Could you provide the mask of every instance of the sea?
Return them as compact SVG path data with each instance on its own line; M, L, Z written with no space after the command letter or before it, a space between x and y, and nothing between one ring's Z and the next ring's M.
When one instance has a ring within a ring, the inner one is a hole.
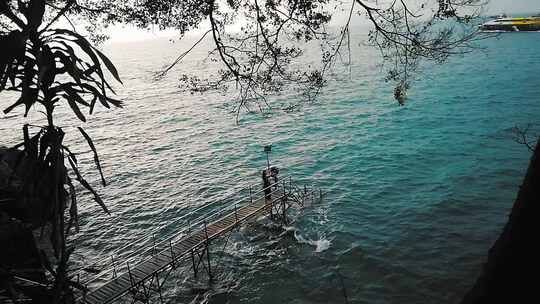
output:
M298 185L314 191L316 200L304 208L291 211L290 222L281 227L262 217L210 245L212 282L202 269L195 279L189 260L169 273L162 295L166 303L367 303L371 304L458 303L478 278L489 249L504 227L532 153L516 140L515 128L528 129L531 141L538 135L540 110L540 33L506 33L477 43L478 48L470 53L453 56L443 64L425 63L411 82L404 107L393 100L393 85L385 81L385 73L377 50L363 43L366 33L353 33L350 67L337 66L317 100L306 102L292 89L268 97L268 106L235 113L238 94L233 85L228 91L191 93L178 84L182 75L213 75L217 63L208 59L208 49L204 42L159 81L154 74L175 60L197 37L181 40L161 37L125 42L108 41L103 50L116 65L123 82L114 86L125 108L109 110L101 107L84 124L71 117L66 105L59 106L57 120L67 133L66 141L78 156L81 170L105 201L112 214L106 215L81 187L79 201L80 231L72 237L77 249L72 257L74 271L92 264L95 269L106 269L113 259L118 266L140 253L156 242L172 237L192 224L192 213L208 205L208 211L228 207L247 195L246 188L261 189L261 172L267 165L266 145L272 145L269 161ZM0 118L1 144L9 146L21 142L23 122L38 124L44 118L37 107L26 121L21 108ZM100 187L92 153L75 127L82 126L95 141L108 186ZM110 278L110 271L89 285L95 287ZM283 111L290 104L301 104L295 111ZM4 98L2 108L10 104Z

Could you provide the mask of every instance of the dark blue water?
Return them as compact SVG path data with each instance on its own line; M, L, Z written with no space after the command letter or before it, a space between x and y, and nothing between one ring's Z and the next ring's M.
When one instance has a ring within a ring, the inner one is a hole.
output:
M355 50L351 78L339 74L331 81L318 102L305 105L300 111L286 114L276 110L270 114L242 113L238 125L232 112L234 94L213 93L202 95L185 93L177 87L178 76L185 72L208 73L216 70L212 63L197 61L206 52L202 49L160 83L152 81L152 72L171 61L185 45L173 45L164 40L111 44L107 48L123 77L125 85L119 89L127 108L108 112L100 111L85 127L97 142L110 186L100 190L112 211L112 216L102 216L97 206L87 200L81 211L82 222L78 260L92 261L158 227L166 225L197 206L225 197L248 183L258 182L259 170L265 166L264 144L273 143L272 162L306 183L315 183L327 193L323 203L303 211L285 234L270 232L262 225L253 225L235 233L223 248L213 248L226 262L217 268L217 281L208 287L205 282L189 279L189 270L178 271L168 283L166 295L171 303L189 302L195 295L192 288L202 284L211 291L199 295L197 302L224 303L345 303L344 289L350 303L457 303L476 278L489 248L503 227L527 165L530 152L513 140L512 127L535 123L540 114L540 33L513 33L480 43L484 50L453 58L445 65L426 65L425 72L412 83L406 106L400 108L392 98L392 86L384 82L375 51L362 47ZM19 141L20 120L4 117L0 123L0 130L7 143ZM274 106L297 101L295 96L286 92L269 100ZM90 179L96 181L89 153L80 156ZM70 138L79 151L88 151L79 139ZM184 227L184 221L168 227L165 234Z

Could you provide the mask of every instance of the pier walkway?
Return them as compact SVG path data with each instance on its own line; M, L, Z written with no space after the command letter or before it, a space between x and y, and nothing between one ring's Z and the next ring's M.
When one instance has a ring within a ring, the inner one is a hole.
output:
M242 224L251 220L267 215L274 219L286 221L286 211L290 205L290 195L293 191L294 187L290 178L270 185L271 195L265 195L264 189L253 194L250 187L249 197L212 213L203 215L195 225L190 225L188 232L182 230L174 234L177 238L170 238L157 244L153 243L146 249L152 253L140 262L131 264L128 260L123 263L116 263L113 258L111 270L106 272L110 277L105 283L95 288L91 288L79 298L79 303L92 304L102 304L111 303L128 293L132 294L133 302L149 303L151 296L158 297L162 303L162 286L172 270L176 268L179 263L191 261L193 273L196 277L201 264L211 280L212 278L209 244L214 240L223 236ZM103 276L100 275L103 282Z

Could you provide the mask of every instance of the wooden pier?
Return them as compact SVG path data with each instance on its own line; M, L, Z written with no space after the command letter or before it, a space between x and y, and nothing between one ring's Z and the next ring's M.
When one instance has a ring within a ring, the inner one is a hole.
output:
M187 262L192 264L193 273L196 277L201 265L212 280L211 258L209 246L212 241L225 235L246 222L267 215L276 220L286 222L286 211L292 203L291 196L293 188L292 182L289 177L289 187L285 181L270 185L271 193L259 191L255 194L250 192L250 197L231 206L223 212L218 213L219 217L208 216L194 229L178 240L169 239L164 245L163 241L160 246L153 245L151 256L140 262L132 264L125 262L127 271L117 274L117 266L113 264L112 275L109 281L98 287L89 290L79 298L79 303L94 304L102 304L111 303L127 294L131 294L134 302L149 303L151 297L159 298L163 303L162 288L171 271L175 269L179 264Z

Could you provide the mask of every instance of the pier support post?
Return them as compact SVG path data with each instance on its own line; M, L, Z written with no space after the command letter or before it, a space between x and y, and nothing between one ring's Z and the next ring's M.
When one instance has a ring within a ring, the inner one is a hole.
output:
M204 225L205 236L206 238L205 246L207 261L207 271L209 276L209 280L212 281L211 263L210 263L209 240L208 235L207 224L205 220Z
M237 204L235 204L235 209L234 207L235 215L235 223L237 227L238 225L238 219L237 208Z
M282 199L282 225L286 225L287 223L286 207L287 201L287 195L285 195Z
M195 261L195 257L193 249L191 249L192 267L193 265L194 276L196 279L197 275L197 268L198 268Z
M152 255L155 255L156 254L156 250L155 245L156 244L155 239L155 235L153 232L152 237L153 242L152 251Z
M208 272L209 278L210 283L213 280L211 268L210 257L209 247L209 243L206 243L206 247L207 265Z
M171 260L172 264L171 264L173 268L176 268L176 263L174 251L172 245L172 240L169 240L169 245L171 256Z
M164 303L162 295L161 285L159 279L159 272L156 272L155 275L156 282L157 286L157 288L159 295L160 303L162 304Z
M135 283L134 285L134 280L132 275L130 267L129 262L126 262L128 271L128 273L130 281L131 287L134 287Z
M270 218L272 221L274 217L273 215L273 211L274 205L272 200L269 201L270 207ZM268 204L268 200L266 203Z
M114 255L111 255L111 258L113 266L113 278L116 279L117 277L116 264L114 259Z

